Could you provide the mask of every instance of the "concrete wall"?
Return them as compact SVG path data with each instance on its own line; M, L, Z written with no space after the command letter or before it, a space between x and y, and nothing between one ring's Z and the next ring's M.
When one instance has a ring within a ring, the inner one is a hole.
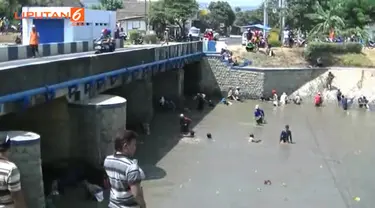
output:
M198 81L200 90L207 93L216 95L220 93L225 96L230 87L238 87L242 90L242 95L247 98L258 98L261 96L270 96L272 89L276 89L279 93L286 92L288 95L292 93L311 80L312 80L328 70L319 68L315 69L308 68L304 69L303 68L289 69L272 69L252 68L246 67L242 68L236 67L229 67L222 62L217 56L207 56L200 64L200 78Z
M39 44L39 52L42 57L48 56L52 56L64 54L78 53L83 52L94 51L93 41L79 41L75 42L58 43L44 44ZM32 56L30 46L26 45L11 45L4 47L0 47L0 62L4 62L8 61L24 59L31 58ZM116 48L123 48L123 40L117 39L116 42Z

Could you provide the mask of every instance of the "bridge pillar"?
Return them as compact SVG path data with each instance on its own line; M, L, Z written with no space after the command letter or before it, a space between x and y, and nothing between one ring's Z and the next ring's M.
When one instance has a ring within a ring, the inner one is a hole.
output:
M66 101L65 97L52 100L47 103L29 108L22 112L8 114L1 117L0 122L1 128L5 130L14 129L35 132L39 134L44 139L41 139L41 156L43 163L47 163L69 158L70 150L70 127L67 101Z
M127 103L126 99L118 96L101 94L93 98L86 100L69 104L69 110L71 117L72 130L71 151L71 157L81 159L96 167L102 167L102 164L106 156L114 153L114 139L119 130L125 128L126 124L126 113Z
M22 190L24 194L26 203L28 207L43 208L45 207L45 202L43 182L41 161L40 140L40 135L31 132L19 131L11 131L7 132L0 132L7 134L11 140L11 145L9 157L17 166L21 174L21 178Z
M133 80L128 83L109 91L112 95L113 94L127 98L127 126L134 126L137 130L143 124L148 123L152 120L154 111L152 101L153 84L148 76L147 78L140 80Z
M161 73L160 73L153 77L152 82L153 80L153 96L155 101L159 100L161 96L165 96L166 98L171 100L175 102L177 107L183 107L184 84L184 70L182 69L175 69L168 71Z

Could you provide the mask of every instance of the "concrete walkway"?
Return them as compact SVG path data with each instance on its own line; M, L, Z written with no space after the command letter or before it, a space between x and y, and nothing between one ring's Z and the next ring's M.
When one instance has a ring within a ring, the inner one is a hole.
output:
M253 108L257 102L251 101L245 103L237 103L231 106L218 105L213 111L202 119L196 127L197 139L179 139L177 125L178 119L177 115L169 114L158 116L153 136L146 139L145 144L139 147L139 159L147 174L151 179L143 183L145 194L149 207L158 208L172 207L187 208L195 207L238 208L260 207L265 208L341 208L352 207L371 208L375 203L373 195L375 184L373 163L375 156L373 149L375 143L374 114L353 110L346 113L332 105L317 109L310 104L274 109L269 103L262 103L269 123L260 128L253 124ZM290 145L280 145L278 141L279 133L285 124L289 124L296 144ZM261 144L248 143L248 133L254 133L256 137L263 140ZM202 115L190 113L194 120L198 121ZM207 140L205 134L211 131L213 140ZM272 180L272 185L267 186L263 184L264 180ZM359 202L353 200L354 195L362 198Z

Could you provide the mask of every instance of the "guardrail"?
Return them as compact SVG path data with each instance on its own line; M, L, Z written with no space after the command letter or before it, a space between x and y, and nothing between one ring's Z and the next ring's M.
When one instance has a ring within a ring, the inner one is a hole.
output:
M69 97L73 96L78 89L78 84L85 84L85 89L90 89L91 87L95 87L100 88L108 79L112 86L120 76L127 73L131 73L135 71L142 70L151 70L165 68L169 68L182 67L184 64L200 60L205 54L201 52L197 52L197 53L185 55L177 57L157 61L150 63L119 69L113 71L72 80L57 84L47 86L25 91L7 95L0 97L0 106L5 103L17 101L23 101L23 107L28 108L31 101L31 97L40 94L44 94L46 102L55 98L56 95L55 92L60 89L68 88L68 95Z
M45 44L41 44L38 46L39 50L39 54L44 57L47 56L52 56L56 55L76 53L94 51L93 45L93 41L77 41L79 42L56 43ZM0 62L5 62L9 61L16 60L31 58L32 54L31 49L29 45L7 45L9 46L0 47ZM123 40L117 38L116 43L116 48L123 48Z

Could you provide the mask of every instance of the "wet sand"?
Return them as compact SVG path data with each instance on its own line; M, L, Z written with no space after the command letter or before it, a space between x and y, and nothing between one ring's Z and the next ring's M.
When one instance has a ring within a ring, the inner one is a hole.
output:
M374 192L375 182L372 178L374 173L371 162L375 160L375 154L372 150L375 142L371 137L375 132L375 114L366 111L352 110L345 112L333 105L317 109L310 104L298 106L292 105L275 108L269 103L260 103L266 114L267 125L255 126L253 119L253 110L258 101L249 101L244 103L236 103L232 106L218 105L208 114L209 109L204 113L185 113L195 121L196 139L180 138L178 132L178 113L158 114L152 126L152 135L144 139L144 144L139 145L137 157L148 178L143 184L148 207L159 208L173 207L184 208L198 207L235 208L259 207L266 208L282 207L295 208L340 208L353 207L370 208L375 203ZM279 135L285 124L289 124L292 131L295 144L279 144ZM87 203L72 206L72 199L69 207L106 207L106 203L88 205ZM263 142L257 144L248 142L248 136L251 132ZM212 133L212 140L205 139L208 132ZM272 185L264 185L264 180L271 180ZM357 202L353 200L354 195L360 197L361 201Z

